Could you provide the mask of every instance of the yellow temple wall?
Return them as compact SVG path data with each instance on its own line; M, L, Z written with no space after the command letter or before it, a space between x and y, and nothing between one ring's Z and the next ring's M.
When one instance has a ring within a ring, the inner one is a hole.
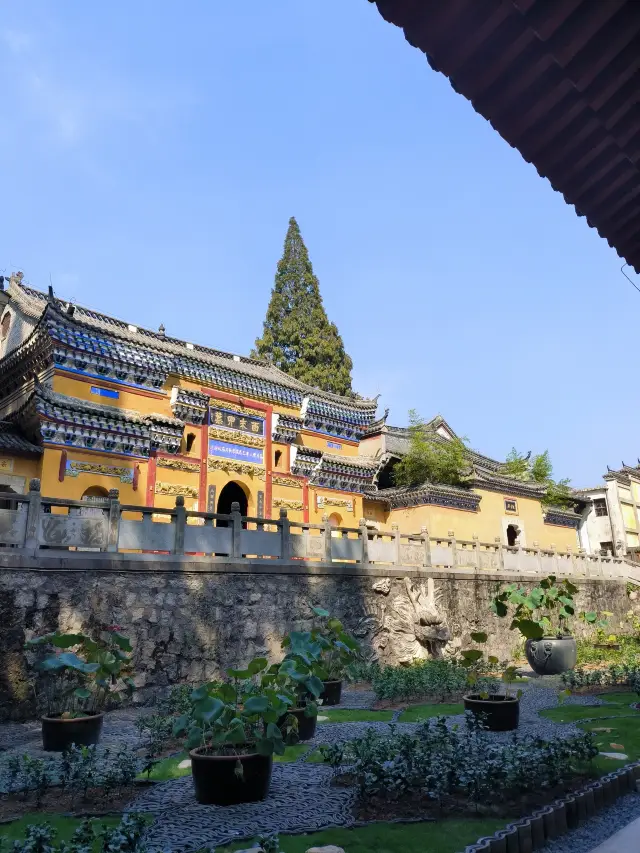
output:
M310 523L318 524L322 522L323 515L336 516L337 526L357 528L362 517L362 496L350 493L334 491L319 488L309 487L309 519ZM322 496L326 504L322 507L317 506L316 496ZM353 507L351 510L340 502L352 502Z
M28 492L30 479L40 477L41 458L27 458L9 454L0 454L0 484L4 483L14 489L15 493L19 493L18 488L14 488L18 485L18 478L23 479L24 483L22 493Z
M162 397L152 392L143 392L120 385L97 379L88 381L74 376L56 372L53 378L53 390L58 393L95 403L138 412L142 415L154 413L172 417L169 397L164 391ZM91 387L113 390L118 392L119 398L105 397L91 393Z
M384 526L389 530L394 522L402 533L419 533L422 526L426 526L431 536L445 538L451 530L457 539L471 541L476 534L482 542L493 542L497 536L506 545L506 524L513 523L522 530L523 544L532 548L534 541L544 548L554 545L558 550L575 549L579 546L577 532L574 528L545 524L541 502L529 498L517 497L517 513L506 513L504 507L504 500L508 495L482 490L474 490L482 498L478 512L428 505L391 510Z
M300 434L301 442L301 446L309 447L315 449L321 450L333 455L358 456L358 445L337 437L326 436L302 431ZM328 447L328 442L340 444L341 448Z
M41 474L41 493L47 497L58 497L73 500L80 500L85 492L91 487L100 487L108 491L115 488L119 490L120 502L124 504L141 505L146 504L147 464L146 460L136 459L115 455L83 450L72 447L66 449L68 461L75 461L88 464L93 470L82 472L75 476L65 475L63 482L59 481L61 455L65 448L61 448L45 446ZM109 468L120 467L133 469L137 464L139 468L137 491L133 489L133 483L123 483L118 476L103 474L98 470L101 465Z

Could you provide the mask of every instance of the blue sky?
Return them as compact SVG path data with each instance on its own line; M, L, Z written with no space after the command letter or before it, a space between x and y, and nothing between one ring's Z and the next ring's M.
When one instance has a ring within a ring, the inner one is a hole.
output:
M28 282L43 289L52 281L57 294L153 329L163 322L171 335L246 354L261 328L289 216L296 216L309 249L329 316L337 323L354 363L354 388L391 408L391 423L404 423L412 406L428 418L439 413L479 451L503 459L510 448L550 450L556 473L580 485L596 484L607 465L632 464L640 453L636 427L640 400L634 389L633 333L626 319L638 313L640 296L621 275L619 257L473 110L366 0L253 0L243 3L153 0L100 4L5 0L0 18L0 78L2 85L0 272L22 269Z

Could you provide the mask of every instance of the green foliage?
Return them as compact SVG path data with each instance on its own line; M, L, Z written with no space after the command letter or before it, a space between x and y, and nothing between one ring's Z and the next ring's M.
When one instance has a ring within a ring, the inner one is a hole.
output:
M473 804L516 796L527 792L553 789L557 785L568 781L598 753L593 736L588 734L545 741L538 737L516 737L506 742L488 737L473 715L466 714L464 726L448 727L445 716L432 719L410 734L399 733L392 726L388 735L369 728L362 738L321 748L325 760L339 773L344 766L355 780L362 798L374 797L397 801L416 793L426 794L430 799L441 801L446 797L464 798Z
M143 837L146 824L145 815L132 813L122 818L117 826L104 825L100 831L96 832L95 822L86 819L81 822L68 842L56 842L57 831L51 822L35 823L27 826L24 840L15 840L10 853L90 853L95 850L99 853L144 853Z
M482 698L488 699L491 693L495 695L495 691L490 691L483 678L478 676L478 667L485 668L483 651L478 649L469 649L460 652L461 659L460 663L467 671L467 684L474 690L474 694L479 693ZM501 675L501 680L505 688L505 697L512 697L511 686L517 681L517 671L515 666L511 665L505 667ZM478 644L485 644L489 638L486 632L471 632L471 640ZM487 656L486 667L496 667L499 663L498 658L494 656ZM515 695L520 698L522 691L518 690Z
M310 259L295 218L291 218L285 240L283 256L279 262L271 297L264 323L262 336L256 340L252 356L264 359L286 373L310 385L344 395L351 394L351 379L352 361L345 351L343 342L336 326L329 321L321 297L318 280L314 274Z
M356 639L346 631L341 621L329 614L326 610L316 607L312 607L313 613L321 621L321 627L312 629L311 639L321 646L320 658L314 667L314 673L323 681L342 680L347 674L351 666L357 663L360 656L360 646Z
M132 677L131 642L122 632L120 626L106 626L93 636L82 633L63 633L58 630L25 642L25 650L37 654L34 669L42 675L34 684L39 709L48 715L59 715L70 718L101 711L109 704L115 704L132 695L135 687Z
M500 590L494 597L491 604L492 611L499 617L505 617L512 611L511 630L516 629L527 639L539 639L552 633L559 637L567 635L570 619L575 615L574 596L578 590L567 578L556 584L556 577L551 575L541 581L539 585L528 591L514 583Z
M72 803L79 797L85 802L91 799L90 790L99 787L107 793L117 791L133 782L137 771L137 759L130 749L123 747L115 751L108 748L103 749L99 763L95 746L73 746L56 758L38 759L26 754L11 754L0 760L0 778L4 779L8 793L21 793L26 801L33 794L36 807L40 807L45 792L52 787L60 786L62 794L67 795Z
M635 684L640 675L640 662L637 658L635 663L612 664L604 669L585 669L577 666L574 670L562 673L561 677L563 684L571 690L588 687L632 686L635 690Z
M468 672L467 667L456 661L443 658L415 662L408 667L399 667L385 666L374 675L372 686L378 699L394 702L401 701L411 701L426 698L442 701L459 697L464 693L467 686ZM494 692L497 685L494 679L479 678L479 688Z
M541 484L546 485L546 491L542 501L543 505L565 508L572 507L574 502L569 479L562 479L558 481L553 479L553 468L548 450L536 455L524 455L512 448L503 467L503 473L523 481L530 481Z
M279 723L296 702L295 690L299 683L296 679L304 680L307 674L301 674L292 659L287 665L274 665L270 667L266 658L255 658L243 669L227 669L228 682L209 682L192 691L190 711L176 718L173 728L174 736L186 736L186 749L205 747L210 755L241 755L256 751L263 755L284 754L286 744ZM295 727L286 726L286 741L292 742L296 736ZM320 683L306 686L317 689L316 697L322 688Z
M448 440L436 434L419 415L416 410L411 410L409 414L410 426L409 425L410 443L409 450L395 466L393 470L394 483L399 486L411 486L420 485L426 482L445 484L456 486L463 483L465 473L469 466L466 456L466 446L464 440L459 438Z
M631 664L640 662L640 639L632 636L617 635L615 641L619 648L608 647L604 648L596 648L592 639L577 639L578 665L589 664ZM612 642L607 636L605 642ZM600 636L595 639L600 643Z
M530 468L529 462L530 454L526 455L521 454L513 447L507 457L504 467L504 473L517 479L524 480L528 479Z

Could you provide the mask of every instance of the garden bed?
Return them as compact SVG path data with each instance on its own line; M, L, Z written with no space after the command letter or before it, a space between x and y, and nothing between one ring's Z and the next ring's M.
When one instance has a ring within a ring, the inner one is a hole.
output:
M431 820L474 817L503 819L518 818L584 787L586 783L597 778L599 774L594 771L581 775L577 775L571 780L544 791L532 791L524 794L512 792L500 792L500 796L495 802L473 803L464 797L444 796L439 803L421 793L404 794L400 800L390 800L384 796L367 797L356 802L354 813L358 821L387 821L401 818ZM345 781L338 777L333 781L335 785L353 783L353 777L349 774L345 774Z
M141 794L141 790L155 783L144 781L136 781L118 790L101 787L88 788L86 798L60 787L52 787L43 792L39 804L32 796L26 797L21 792L0 796L0 822L18 819L37 810L38 814L65 814L77 817L98 816L122 813L132 801Z

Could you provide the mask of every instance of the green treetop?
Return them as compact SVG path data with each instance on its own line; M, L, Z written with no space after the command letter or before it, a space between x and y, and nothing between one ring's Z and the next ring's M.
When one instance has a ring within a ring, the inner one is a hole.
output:
M409 410L410 425L409 429L410 439L409 450L395 466L393 470L393 481L398 486L415 486L428 482L457 486L463 484L465 473L469 467L466 455L465 440L456 437L450 440L443 439L434 432L415 410Z
M513 447L508 456L503 471L508 475L523 481L532 481L546 486L546 491L542 501L545 505L549 505L561 507L571 507L573 503L569 479L562 479L557 481L553 479L553 469L548 450L534 456L530 453L526 455L520 453Z
M278 264L274 285L264 324L262 336L256 339L252 357L265 359L286 373L310 385L339 394L350 395L352 360L346 353L342 339L335 324L330 322L324 308L318 282L296 220L291 217L286 235L283 255Z

